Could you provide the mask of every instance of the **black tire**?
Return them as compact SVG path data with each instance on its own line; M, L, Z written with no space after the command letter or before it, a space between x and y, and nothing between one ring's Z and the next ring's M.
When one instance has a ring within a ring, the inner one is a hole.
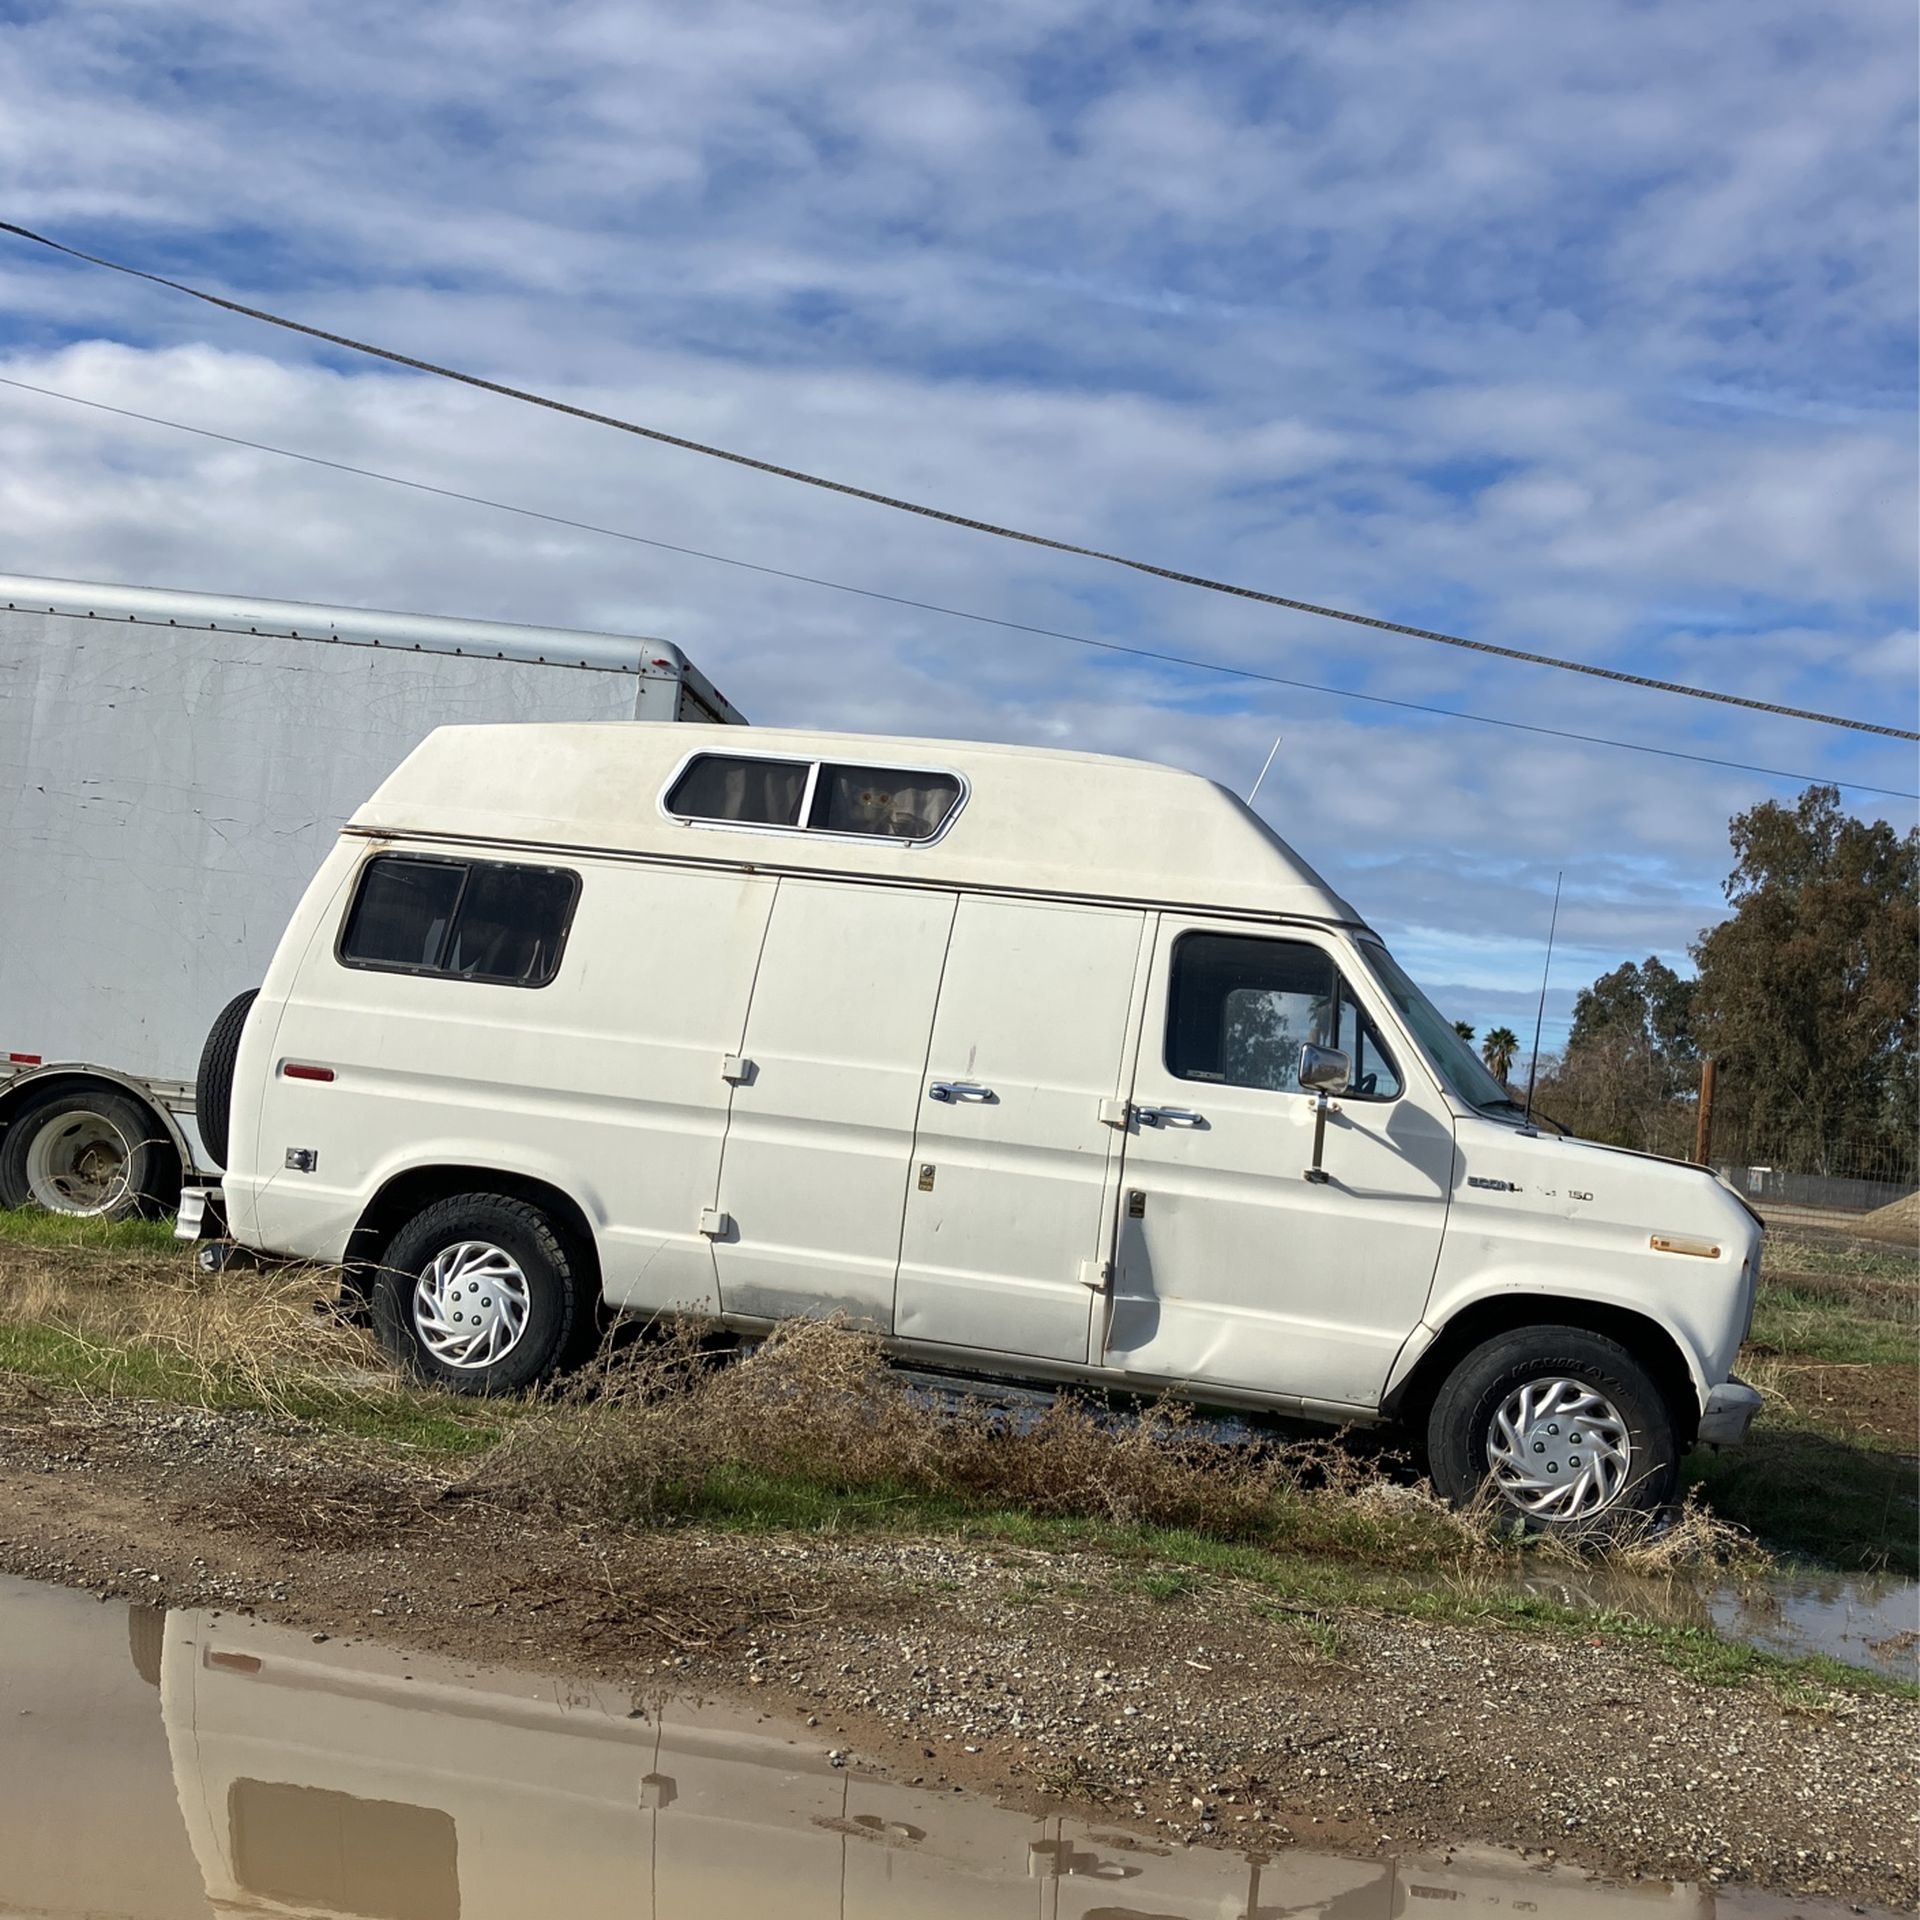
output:
M258 988L236 995L220 1012L210 1029L201 1056L196 1081L196 1118L200 1138L211 1164L224 1170L228 1163L232 1093L238 1051L248 1012L258 995Z
M376 1272L372 1290L372 1317L375 1334L390 1356L428 1382L465 1394L486 1395L523 1391L551 1377L569 1358L576 1327L591 1314L580 1278L581 1265L563 1232L534 1204L497 1194L469 1193L438 1201L411 1220L393 1237ZM464 1366L443 1361L424 1341L414 1311L417 1282L439 1254L465 1241L503 1251L520 1270L527 1296L524 1326L514 1343L489 1364Z
M0 1145L0 1204L11 1208L38 1205L51 1212L113 1220L161 1213L178 1203L179 1157L156 1114L128 1094L100 1087L70 1087L30 1104L13 1118ZM57 1202L53 1186L44 1181L36 1192L34 1149L45 1133L76 1127L83 1115L97 1118L118 1140L109 1150L124 1164L124 1192L105 1208Z
M1472 1501L1490 1484L1489 1443L1496 1414L1525 1386L1547 1380L1568 1380L1593 1390L1611 1404L1626 1432L1628 1462L1617 1491L1599 1507L1567 1517L1533 1511L1494 1480L1492 1487L1507 1509L1532 1532L1606 1532L1663 1507L1673 1495L1679 1452L1673 1412L1647 1370L1619 1342L1589 1331L1556 1324L1520 1328L1492 1339L1463 1358L1444 1382L1430 1410L1426 1439L1429 1469L1439 1494L1457 1505ZM1545 1439L1535 1444L1544 1450L1560 1443ZM1593 1461L1589 1431L1587 1461Z

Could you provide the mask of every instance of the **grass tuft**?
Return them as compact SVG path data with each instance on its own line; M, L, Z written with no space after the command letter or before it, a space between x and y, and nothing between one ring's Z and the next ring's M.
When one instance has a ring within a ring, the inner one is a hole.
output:
M14 1209L0 1208L0 1244L54 1251L80 1248L106 1251L160 1253L177 1252L180 1246L173 1238L173 1220L126 1219L114 1221L49 1213L34 1206Z
M367 1334L336 1313L337 1275L305 1268L201 1274L186 1250L166 1242L167 1258L121 1250L106 1223L70 1222L40 1214L57 1229L92 1228L94 1236L10 1257L0 1300L0 1369L89 1392L224 1409L255 1408L287 1418L312 1420L371 1441L457 1457L493 1445L510 1410L492 1403L482 1412L449 1397L417 1390L393 1374Z
M979 1401L939 1406L890 1370L876 1341L828 1323L792 1322L737 1363L720 1365L690 1332L668 1330L608 1353L511 1429L484 1474L499 1496L595 1524L650 1527L697 1519L709 1525L806 1531L939 1528L1052 1545L1079 1537L1180 1538L1182 1565L1236 1550L1311 1556L1334 1564L1416 1570L1424 1577L1479 1568L1584 1563L1577 1543L1516 1539L1496 1503L1460 1512L1330 1440L1219 1442L1175 1404L1161 1404L1126 1422L1109 1419L1096 1401L1063 1397L1036 1419L1016 1420ZM1616 1570L1649 1575L1762 1561L1755 1546L1693 1505L1675 1522L1635 1527L1604 1545Z

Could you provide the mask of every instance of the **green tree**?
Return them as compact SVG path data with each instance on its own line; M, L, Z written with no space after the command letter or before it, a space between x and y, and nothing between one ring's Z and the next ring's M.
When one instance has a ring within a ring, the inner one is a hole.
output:
M1582 1136L1646 1151L1683 1155L1690 1150L1698 1060L1691 1033L1694 984L1652 955L1643 962L1627 962L1601 977L1577 995L1567 1047L1544 1081L1540 1095L1549 1114Z
M1688 1078L1699 1057L1692 1035L1693 1006L1697 982L1683 977L1653 955L1641 963L1628 962L1601 977L1577 996L1568 1042L1568 1055L1609 1042L1620 1041Z
M1502 1084L1506 1083L1519 1047L1518 1036L1509 1028L1503 1025L1489 1030L1482 1044L1482 1056L1489 1069Z
M1843 811L1836 788L1816 784L1790 806L1769 801L1734 817L1729 830L1736 863L1724 889L1734 914L1702 935L1693 950L1700 975L1692 1009L1701 1044L1721 1065L1722 1097L1754 1141L1803 1155L1811 1169L1826 1171L1886 1155L1910 1165L1920 1106L1916 1010L1920 977L1920 829L1900 835L1886 821L1864 822Z
M1475 1029L1467 1022L1460 1020L1452 1021L1454 1031L1463 1040L1470 1042L1475 1038Z

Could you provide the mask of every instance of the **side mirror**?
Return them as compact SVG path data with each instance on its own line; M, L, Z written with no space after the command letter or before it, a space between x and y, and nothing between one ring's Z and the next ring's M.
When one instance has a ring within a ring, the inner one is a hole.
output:
M1330 1184L1330 1176L1322 1166L1329 1095L1346 1091L1351 1082L1351 1060L1345 1052L1306 1042L1300 1050L1298 1077L1302 1088L1317 1095L1311 1165L1303 1177L1312 1184Z
M1308 1091L1335 1094L1345 1092L1351 1084L1351 1060L1345 1052L1309 1043L1302 1045L1297 1076L1302 1088Z

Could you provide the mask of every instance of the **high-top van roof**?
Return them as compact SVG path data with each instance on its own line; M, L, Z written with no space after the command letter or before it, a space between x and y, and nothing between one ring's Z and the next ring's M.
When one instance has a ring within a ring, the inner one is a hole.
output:
M608 853L908 882L1271 914L1359 924L1359 915L1237 797L1209 779L1150 762L1025 746L759 728L629 722L440 727L419 746L353 816L347 831L368 836ZM953 776L961 796L936 832L922 840L674 818L665 803L687 766L702 755L829 763L835 766Z

